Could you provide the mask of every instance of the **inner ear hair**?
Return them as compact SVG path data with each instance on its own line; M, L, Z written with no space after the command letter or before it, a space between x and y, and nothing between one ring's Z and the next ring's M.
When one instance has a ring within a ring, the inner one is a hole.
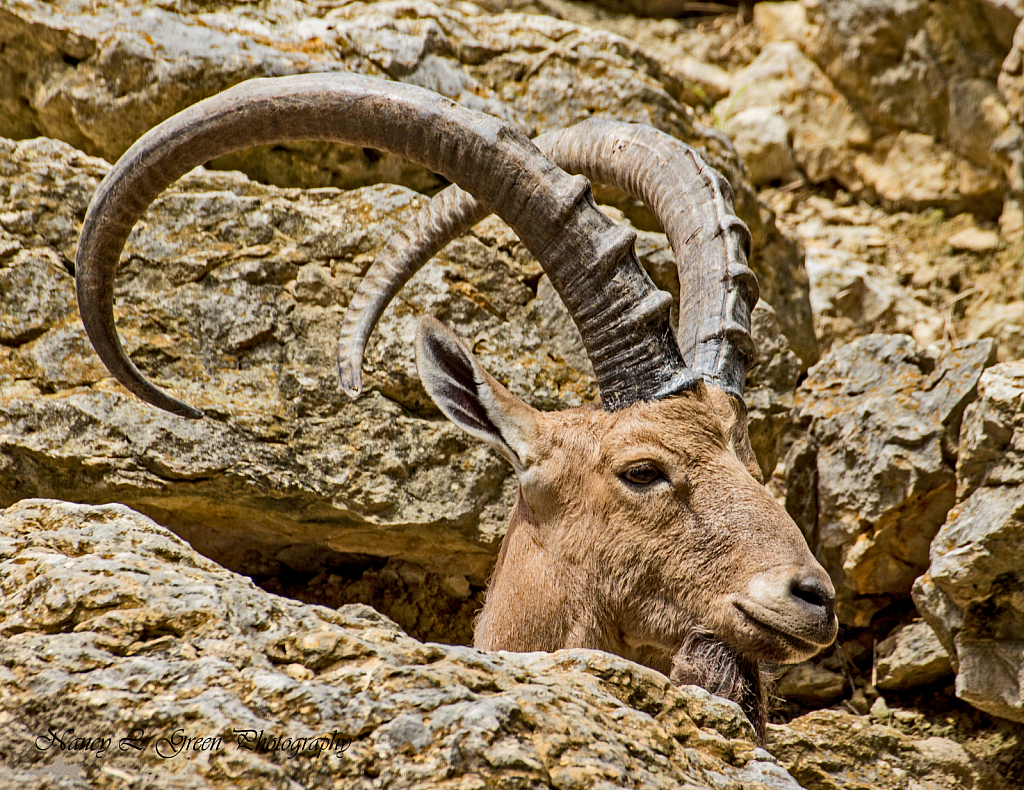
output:
M490 434L501 434L489 416L480 396L480 389L483 382L479 379L474 361L465 347L452 334L429 332L423 335L423 352L431 358L439 362L438 366L420 367L420 374L430 395L451 420L468 431Z
M450 420L468 433L482 440L505 457L519 474L525 469L524 459L526 446L534 431L535 423L534 410L514 396L483 369L467 346L453 333L432 317L426 316L419 323L416 339L416 355L419 374L427 392L441 410Z

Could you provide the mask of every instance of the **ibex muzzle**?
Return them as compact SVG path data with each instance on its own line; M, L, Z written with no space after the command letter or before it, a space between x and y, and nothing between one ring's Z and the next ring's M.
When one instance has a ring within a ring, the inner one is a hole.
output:
M333 140L403 154L466 188L440 194L386 248L352 300L339 347L341 382L352 395L359 392L362 349L381 311L413 271L449 238L488 210L500 214L537 258L577 323L597 376L603 406L543 414L517 398L483 370L465 345L432 318L420 321L416 357L425 388L451 420L501 453L519 475L520 493L477 626L475 644L484 649L532 650L587 646L617 652L740 701L763 732L764 699L757 662L803 660L834 640L833 587L793 522L763 488L748 438L742 389L753 348L748 329L758 286L746 263L750 234L733 213L729 185L688 147L648 127L590 122L538 140L554 162L513 127L419 88L354 75L332 74L249 81L191 107L149 132L129 150L100 185L82 230L75 274L83 322L101 359L120 382L147 402L194 419L203 413L158 390L128 359L117 336L112 313L114 275L127 236L149 203L168 185L198 164L248 146L303 139ZM678 326L669 325L670 296L656 289L634 256L632 231L616 226L595 207L587 178L567 174L563 168L620 186L646 202L662 222L678 258L681 288Z

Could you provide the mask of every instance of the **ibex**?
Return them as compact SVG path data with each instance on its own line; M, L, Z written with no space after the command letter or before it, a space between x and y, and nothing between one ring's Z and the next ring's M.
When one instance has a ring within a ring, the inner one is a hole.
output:
M431 317L420 320L416 341L417 365L426 391L452 421L496 450L515 469L520 489L474 634L477 648L522 651L583 647L607 650L659 669L678 683L696 683L739 702L763 735L765 704L759 661L802 661L835 640L834 587L791 519L765 490L749 443L742 390L753 347L748 328L758 285L745 262L751 238L733 212L730 185L687 147L653 130L633 125L589 123L540 139L547 153L566 168L619 186L646 202L662 222L679 261L680 295L677 332L670 326L670 295L657 290L635 256L633 231L616 225L597 209L586 177L569 174L509 123L464 108L425 89L349 74L320 74L248 81L198 103L145 134L117 163L99 187L85 219L75 267L82 320L101 359L120 382L146 402L188 418L204 414L153 386L128 359L113 321L113 283L121 251L134 224L162 190L193 167L240 148L296 140L327 140L394 152L429 168L467 190L442 193L385 250L351 302L338 354L343 385L351 395L359 393L362 350L377 317L408 276L451 235L491 210L507 222L536 257L578 326L600 389L600 406L543 414L513 395L482 368L464 343Z

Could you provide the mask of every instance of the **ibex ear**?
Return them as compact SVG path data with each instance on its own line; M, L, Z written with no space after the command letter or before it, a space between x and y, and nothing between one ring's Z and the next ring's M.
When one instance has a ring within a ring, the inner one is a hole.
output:
M517 398L482 368L467 346L442 324L426 315L419 321L416 339L416 359L420 377L428 394L449 419L468 433L482 440L505 457L518 473L522 473L530 463L530 449L537 435L540 413Z

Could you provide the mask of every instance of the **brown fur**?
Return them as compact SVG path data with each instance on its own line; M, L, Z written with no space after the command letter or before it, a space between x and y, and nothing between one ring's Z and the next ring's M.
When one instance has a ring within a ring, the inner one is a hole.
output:
M763 733L765 698L758 662L804 660L834 639L837 625L831 609L835 591L793 521L765 490L748 439L744 406L702 382L684 395L608 411L586 408L543 414L518 399L482 369L466 346L434 320L422 319L417 339L417 360L426 389L451 419L501 453L515 469L521 487L475 631L474 645L487 650L533 651L577 647L602 649L651 666L682 682L695 682L737 701ZM655 470L655 477L644 479L629 470Z
M736 411L723 394L701 387L694 395L638 405L613 413L585 408L555 413L534 412L534 431L519 494L476 629L475 645L483 649L525 651L580 647L599 648L649 665L682 682L694 682L739 702L763 735L766 705L757 662L807 657L766 635L747 633L736 620L731 598L743 594L751 575L800 566L817 566L798 528L754 477L759 475L747 438L745 414ZM632 490L617 476L632 464L646 460L655 461L672 481L649 491Z

